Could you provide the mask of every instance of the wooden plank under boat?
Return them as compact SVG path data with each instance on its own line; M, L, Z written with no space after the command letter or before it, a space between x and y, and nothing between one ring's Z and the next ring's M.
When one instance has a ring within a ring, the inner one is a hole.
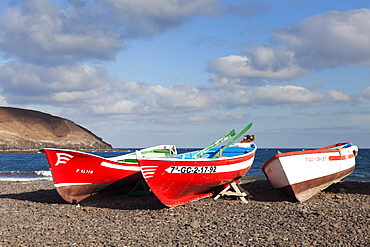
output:
M329 146L313 150L307 150L282 153L277 154L264 163L262 169L270 183L277 189L287 194L295 196L298 201L303 202L322 190L334 183L338 182L350 174L354 170L355 164L355 158L358 152L358 147L349 141L345 143L339 143Z
M142 177L135 152L109 158L102 157L89 153L63 149L45 148L40 150L45 154L51 171L56 189L62 198L66 201L72 203L77 203L88 198L94 198L117 193L128 192ZM140 150L141 157L160 157L168 155L177 155L176 147L172 145L159 145Z
M215 191L219 191L233 183L237 182L248 172L252 165L257 147L253 142L246 141L230 145L222 151L222 155L218 156L222 147L213 148L205 152L199 151L185 153L174 156L157 158L146 158L138 157L138 161L144 178L152 191L163 204L170 207L176 206L207 197L212 196ZM198 157L196 154L203 153Z

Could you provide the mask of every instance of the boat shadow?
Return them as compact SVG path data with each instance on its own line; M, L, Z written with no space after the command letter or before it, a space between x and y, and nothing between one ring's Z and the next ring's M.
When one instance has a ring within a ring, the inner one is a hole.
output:
M240 186L249 193L248 200L260 201L267 202L279 202L284 201L298 203L298 202L293 196L284 194L277 190L272 186L268 180L256 180L252 181L244 181ZM338 194L355 194L370 195L370 182L345 181L340 181L342 182L335 183L316 195L317 196L322 193L322 195L329 194L337 195Z
M295 198L292 196L287 195L283 194L278 191L272 186L268 180L255 180L251 181L242 181L244 182L238 185L243 188L249 195L247 196L248 200L256 201L269 202L277 202L281 201L296 202Z
M166 208L154 195L142 196L139 195L127 197L126 195L113 195L111 196L97 198L89 200L81 201L80 206L116 209L126 210L145 209L149 209L154 210L159 209ZM38 203L51 204L71 204L62 199L55 189L43 189L41 190L27 192L11 194L6 194L0 195L0 198L7 198L16 200L27 201Z
M83 207L90 207L105 208L121 210L159 210L165 208L169 208L162 204L153 194L145 195L147 196L141 195L128 196L123 194L124 195L116 195L102 198L93 200L83 201L79 203Z
M100 198L94 198L80 202L80 206L85 207L90 207L105 208L123 210L159 210L167 207L160 202L153 194L128 196L125 194L118 194ZM247 200L266 202L279 202L284 201L297 203L296 199L292 196L283 194L275 189L268 180L255 180L253 181L245 181L239 185L242 188L248 192ZM70 204L62 199L55 189L41 189L34 191L0 195L0 198L6 198L24 201L28 201L37 203L52 204ZM330 186L320 193L327 194L355 194L370 195L370 182L342 181Z
M336 194L355 194L370 195L370 182L352 181L343 181L333 184L326 189L325 188L324 192Z
M59 196L58 192L54 189L42 189L35 191L27 192L12 194L6 194L0 195L0 198L6 198L24 201L36 202L36 203L57 204L65 204L66 202Z
M94 200L83 202L81 202L81 206L89 206L94 207L127 210L146 210L144 209L156 210L168 208L159 201L152 193L147 196L132 196L128 197L124 195L117 195L103 198L100 200ZM266 202L282 202L282 201L294 203L299 203L294 196L284 194L274 188L268 180L256 180L252 181L246 181L239 186L246 191L249 195L247 196L248 200ZM352 194L370 194L370 183L366 182L351 182L343 181L332 185L320 193L337 194L345 193ZM233 197L228 199L234 199Z
M154 210L166 208L154 195L150 194L146 196L138 195L128 197L126 194L120 194L118 195L112 195L104 197L93 197L88 200L84 200L79 203L81 207L92 207L105 208L125 210L132 210L147 209ZM17 200L26 201L37 203L50 204L72 204L65 201L58 193L55 189L42 189L34 191L20 193L8 194L4 194L0 195L0 198L5 198Z

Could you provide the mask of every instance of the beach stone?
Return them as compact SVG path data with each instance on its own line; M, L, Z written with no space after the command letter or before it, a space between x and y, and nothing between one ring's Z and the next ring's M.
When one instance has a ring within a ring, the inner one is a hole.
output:
M370 183L354 182L341 182L334 185L303 203L297 203L294 199L279 193L266 181L260 180L245 183L241 185L253 195L248 204L243 204L236 200L230 200L221 198L216 201L211 198L204 199L173 208L168 208L161 204L155 196L146 197L138 196L126 198L123 194L98 200L80 203L80 207L67 203L60 199L51 181L37 181L24 184L15 182L0 182L0 245L9 246L341 246L370 246ZM346 187L346 192L340 194L341 199L335 199L341 187Z
M200 224L199 221L194 221L190 223L190 226L193 228L200 228Z

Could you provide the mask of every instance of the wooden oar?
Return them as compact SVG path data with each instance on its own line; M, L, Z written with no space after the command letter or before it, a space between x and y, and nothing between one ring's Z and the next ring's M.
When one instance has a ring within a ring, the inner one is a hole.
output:
M193 156L191 157L193 158L197 158L199 157L206 152L219 144L223 142L229 138L235 135L235 129L232 130L228 133L222 137L220 138L209 146L203 149Z
M252 127L252 123L249 124L236 136L228 143L213 156L210 158L212 159L217 157L221 155L224 150L226 149L241 136L248 130Z

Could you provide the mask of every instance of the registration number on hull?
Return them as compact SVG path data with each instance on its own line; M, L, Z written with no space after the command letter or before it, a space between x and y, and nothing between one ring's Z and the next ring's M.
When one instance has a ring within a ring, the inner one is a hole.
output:
M95 173L94 172L93 170L80 169L76 169L76 173L91 174Z
M165 170L170 173L213 173L217 172L217 167L215 166L204 166L200 167L184 166L174 166L169 168Z

